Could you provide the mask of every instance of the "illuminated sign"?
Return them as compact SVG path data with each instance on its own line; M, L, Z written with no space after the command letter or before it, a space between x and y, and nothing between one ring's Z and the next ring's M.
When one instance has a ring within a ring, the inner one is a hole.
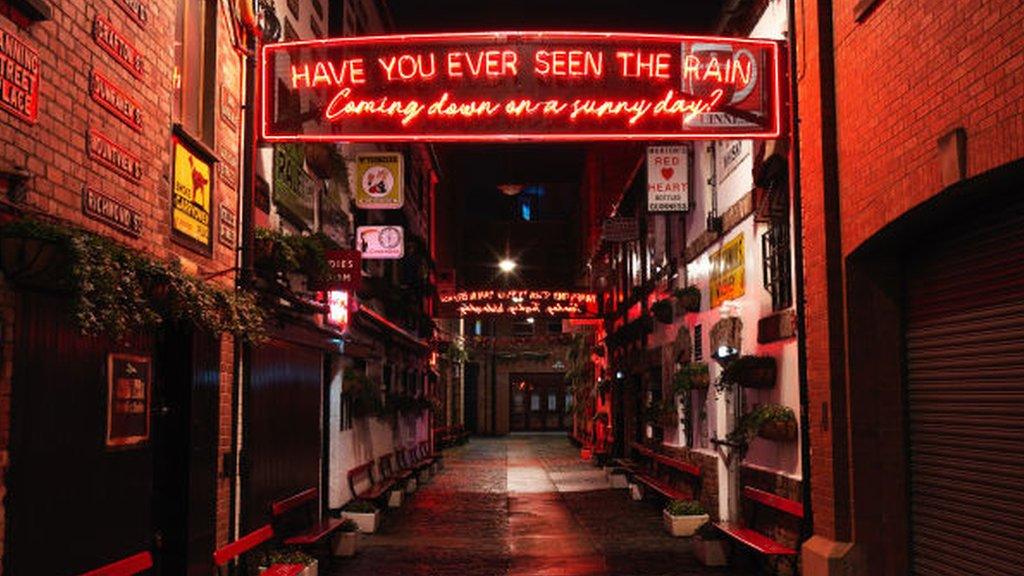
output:
M403 169L402 154L398 153L357 154L356 191L356 206L365 209L400 209L403 204Z
M356 237L359 250L364 259L401 259L404 255L404 229L400 226L385 225L383 226L361 226L357 228Z
M126 179L137 183L141 180L143 172L143 165L139 157L129 152L123 147L115 143L108 137L91 128L87 136L87 152L90 157Z
M657 146L647 148L647 168L648 212L659 212L686 211L688 208L689 192L688 149L684 146Z
M85 215L128 235L138 238L142 234L143 223L140 213L104 194L86 186L82 193L82 210Z
M461 316L477 316L498 315L518 317L547 316L562 317L596 316L597 311L597 297L595 293L543 290L476 290L443 293L439 296L442 314Z
M40 62L38 53L4 28L0 26L0 87L0 106L24 120L33 123L37 120L39 100L39 80Z
M326 296L328 311L326 318L327 322L339 328L343 331L346 329L349 322L349 292L342 290L327 291Z
M127 125L138 131L142 131L143 119L143 113L140 107L129 96L101 74L94 70L90 78L90 94L94 101L98 103Z
M176 136L173 141L172 228L176 239L191 247L196 248L207 254L212 250L212 175L211 164L193 152Z
M263 50L263 131L267 141L387 141L570 140L773 138L780 134L779 44L768 40L662 35L568 32L503 32L359 37L267 44Z

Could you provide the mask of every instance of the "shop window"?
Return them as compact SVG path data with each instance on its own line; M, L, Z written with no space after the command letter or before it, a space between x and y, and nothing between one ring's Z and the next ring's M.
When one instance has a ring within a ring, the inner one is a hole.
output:
M342 393L340 396L339 405L339 431L345 431L352 428L352 399L351 395Z
M782 221L774 221L762 237L763 283L764 288L771 294L773 311L783 310L792 306L792 280L788 222Z
M211 0L179 0L176 14L174 54L175 58L174 76L173 119L192 137L212 147L214 143L213 129L215 115L216 87L216 3Z

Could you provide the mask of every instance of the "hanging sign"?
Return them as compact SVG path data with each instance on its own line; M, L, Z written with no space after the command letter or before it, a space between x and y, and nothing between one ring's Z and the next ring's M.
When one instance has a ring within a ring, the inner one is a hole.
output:
M323 289L330 290L339 290L358 291L361 286L362 270L361 265L362 253L357 250L335 250L326 252L325 256L327 265L331 271L327 284Z
M109 354L107 365L107 410L106 447L126 447L140 444L149 440L150 426L151 358L126 354Z
M503 32L334 38L326 41L302 41L267 44L263 50L263 133L267 141L377 141L618 140L773 138L780 134L779 44L769 40L644 34L569 32Z
M606 242L627 242L639 239L639 226L636 218L628 217L614 217L604 221L602 229L602 240Z
M648 210L652 212L683 212L688 210L689 188L688 155L688 148L683 146L658 146L647 148L647 174Z
M356 203L357 207L365 209L397 209L403 206L403 163L402 154L398 153L357 154L357 184Z
M40 59L38 53L5 28L0 26L0 87L0 107L20 118L31 123L35 122L38 116Z
M749 151L742 140L723 140L715 143L715 172L717 181L720 185L732 174L743 160L749 155Z
M441 314L460 317L473 316L496 315L527 318L537 316L564 317L576 317L597 316L597 295L590 292L577 292L550 290L472 290L440 293Z
M711 308L716 308L726 301L735 299L743 296L745 292L744 279L744 236L740 234L710 256L710 284Z
M172 229L176 238L189 246L208 253L212 250L212 175L211 164L192 152L179 138L175 137L173 143Z
M404 255L404 229L400 226L383 225L385 226L361 226L357 228L356 240L363 259L401 259Z
M298 224L311 230L313 225L315 183L305 169L305 154L303 146L299 144L283 144L274 147L273 164L273 197L275 204Z

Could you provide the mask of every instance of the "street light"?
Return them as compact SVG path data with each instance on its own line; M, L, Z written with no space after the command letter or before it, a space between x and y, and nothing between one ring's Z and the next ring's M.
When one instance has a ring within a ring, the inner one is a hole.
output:
M498 264L500 271L504 273L510 273L514 271L517 266L516 262L508 258L503 258Z

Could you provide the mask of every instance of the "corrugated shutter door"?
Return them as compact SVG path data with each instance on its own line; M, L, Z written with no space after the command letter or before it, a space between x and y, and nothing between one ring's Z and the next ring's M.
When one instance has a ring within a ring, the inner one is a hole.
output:
M954 230L947 228L934 238L925 239L909 259L907 269L906 329L911 503L912 562L914 575L985 576L1024 575L1024 203L960 221Z

